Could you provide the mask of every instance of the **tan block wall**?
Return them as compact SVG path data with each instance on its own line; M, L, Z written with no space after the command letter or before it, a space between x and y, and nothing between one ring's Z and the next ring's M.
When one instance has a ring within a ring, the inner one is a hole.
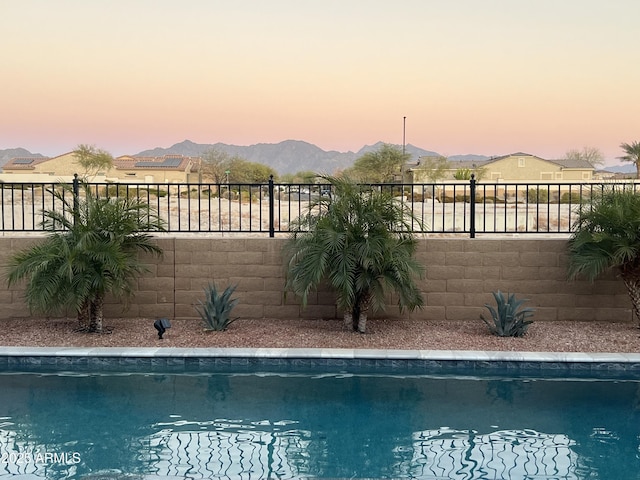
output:
M484 239L429 238L420 240L417 256L427 269L421 284L426 302L425 309L403 315L426 320L475 320L486 310L482 305L494 302L491 292L499 289L531 300L526 305L536 308L535 320L632 321L631 305L622 282L612 273L593 283L583 280L572 282L566 280L566 240L540 239ZM194 306L204 296L203 289L212 280L221 288L238 283L236 294L240 301L234 312L237 316L253 318L334 318L340 315L335 306L332 292L321 290L311 297L308 306L304 311L295 297L283 294L284 272L280 254L285 238L191 238L159 238L158 243L166 251L162 259L148 258L150 273L137 281L137 294L124 314L119 303L109 302L106 307L106 316L190 318L198 318ZM22 287L0 290L0 319L13 317L26 318L32 316L24 304ZM5 266L11 253L39 241L31 237L21 238L0 238L0 264ZM401 316L391 297L386 315L391 318Z

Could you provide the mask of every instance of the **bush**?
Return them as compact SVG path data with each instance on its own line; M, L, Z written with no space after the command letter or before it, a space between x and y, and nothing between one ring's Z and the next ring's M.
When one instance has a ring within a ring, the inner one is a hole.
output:
M467 168L460 168L455 171L454 175L454 179L459 180L470 180L473 172L471 169Z
M547 189L542 189L532 188L527 191L527 203L548 203L549 199L549 194Z
M192 187L188 190L181 190L180 192L180 196L184 198L199 198L200 194L197 188Z
M489 311L492 317L493 324L491 323L481 315L481 319L485 322L493 334L502 337L523 337L527 331L528 327L534 320L526 320L533 315L534 309L530 308L519 309L527 299L516 300L515 294L510 294L506 296L501 292L492 292L498 308L495 308L486 303L485 306Z
M565 204L580 204L581 202L581 197L579 193L577 192L566 192L561 195L560 203Z
M155 188L150 188L146 190L149 192L149 195L159 197L161 198L167 196L168 192L166 190L162 190Z
M225 331L231 323L238 318L230 318L231 312L238 302L238 299L230 299L237 286L238 285L228 286L221 295L218 292L217 288L214 284L210 284L205 289L205 302L199 300L199 305L195 307L202 319L205 325L205 330L210 331Z

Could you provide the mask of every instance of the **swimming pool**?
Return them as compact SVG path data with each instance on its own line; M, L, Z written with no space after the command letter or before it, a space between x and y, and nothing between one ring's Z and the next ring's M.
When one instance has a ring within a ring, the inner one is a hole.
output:
M174 356L147 351L136 356L79 350L40 355L22 349L0 358L0 454L0 478L197 478L555 478L570 479L597 478L640 479L640 357L599 357L543 357L543 362L535 362L536 355L458 354L402 352L305 352L277 351L229 352L174 352Z

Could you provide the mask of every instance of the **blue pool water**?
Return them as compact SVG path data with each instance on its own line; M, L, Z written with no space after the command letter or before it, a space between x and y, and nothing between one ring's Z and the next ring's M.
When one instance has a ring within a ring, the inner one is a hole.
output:
M640 479L640 383L636 380L553 380L518 378L440 377L425 375L246 373L139 374L135 373L4 373L0 375L0 478L88 479L189 478L292 478L539 479Z

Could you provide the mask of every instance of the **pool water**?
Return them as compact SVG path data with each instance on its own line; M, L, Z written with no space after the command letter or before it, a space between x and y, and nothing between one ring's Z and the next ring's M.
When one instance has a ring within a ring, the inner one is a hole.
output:
M219 374L5 373L0 376L0 478L82 479L149 478L308 478L587 479L640 479L640 381L577 380L339 374L231 373Z

